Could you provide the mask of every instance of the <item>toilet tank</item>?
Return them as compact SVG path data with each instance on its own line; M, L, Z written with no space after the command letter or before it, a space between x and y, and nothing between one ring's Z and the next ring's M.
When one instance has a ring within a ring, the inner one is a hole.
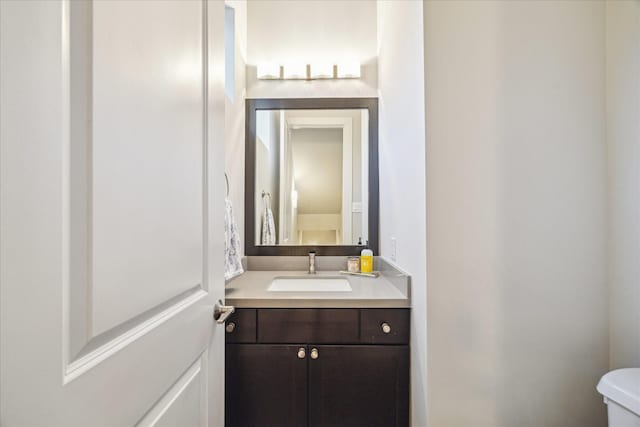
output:
M609 372L602 377L597 386L597 390L604 396L604 401L608 407L608 413L609 427L640 427L640 368L628 368L626 369L620 369Z

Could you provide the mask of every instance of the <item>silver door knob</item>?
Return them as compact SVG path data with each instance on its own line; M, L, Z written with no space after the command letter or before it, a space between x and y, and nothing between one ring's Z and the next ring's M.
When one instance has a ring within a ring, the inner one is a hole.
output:
M228 322L226 325L225 329L227 333L232 333L234 331L235 327L236 326L234 322Z
M302 348L299 348L297 355L299 359L304 359L306 355L305 349L301 347Z
M317 349L318 348L313 348L310 355L311 359L315 360L319 358L319 353Z
M381 324L381 328L383 332L383 333L388 334L391 332L391 328L389 324L385 322Z

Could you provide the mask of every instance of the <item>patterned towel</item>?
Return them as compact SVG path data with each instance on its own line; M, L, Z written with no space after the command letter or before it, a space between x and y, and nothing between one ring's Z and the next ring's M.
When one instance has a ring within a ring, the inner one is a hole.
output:
M241 243L239 234L233 213L232 203L226 198L225 203L225 271L224 275L226 281L241 274L244 272L241 261Z

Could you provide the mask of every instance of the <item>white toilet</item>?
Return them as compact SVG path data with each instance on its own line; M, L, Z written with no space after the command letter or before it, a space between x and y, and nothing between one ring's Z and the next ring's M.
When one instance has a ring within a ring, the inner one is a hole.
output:
M597 390L604 396L604 401L608 408L608 423L609 427L640 427L640 368L628 368L626 369L620 369L609 372L602 377L597 386Z

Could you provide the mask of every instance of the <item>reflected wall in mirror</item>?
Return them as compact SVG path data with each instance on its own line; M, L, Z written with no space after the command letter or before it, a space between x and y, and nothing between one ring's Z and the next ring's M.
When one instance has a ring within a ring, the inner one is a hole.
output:
M377 249L377 99L321 100L248 100L247 165L247 214L246 222L247 254L291 254L321 248L325 254L355 253L368 242ZM266 249L269 247L297 247L287 251ZM352 101L366 101L363 105ZM342 251L334 248L351 248ZM302 102L306 108L299 108ZM261 103L263 108L256 108Z

